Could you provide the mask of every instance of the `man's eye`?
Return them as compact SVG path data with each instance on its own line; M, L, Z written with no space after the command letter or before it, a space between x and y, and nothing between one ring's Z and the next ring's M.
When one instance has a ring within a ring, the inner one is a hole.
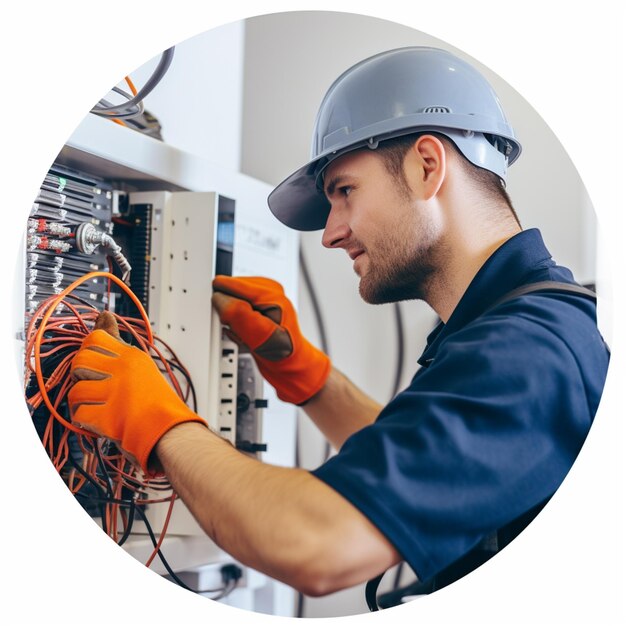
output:
M352 187L350 186L341 186L339 190L342 195L347 196L349 195L352 190Z

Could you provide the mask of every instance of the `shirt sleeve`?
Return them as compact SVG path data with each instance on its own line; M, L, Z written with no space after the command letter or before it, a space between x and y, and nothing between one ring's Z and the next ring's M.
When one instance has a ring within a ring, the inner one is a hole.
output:
M562 340L543 325L531 319L492 315L483 317L443 340L433 363L418 372L409 386L384 409L375 423L353 434L334 457L312 472L357 507L390 540L422 581L426 580L472 549L486 535L501 527L550 497L562 482L580 450L592 420L577 360Z

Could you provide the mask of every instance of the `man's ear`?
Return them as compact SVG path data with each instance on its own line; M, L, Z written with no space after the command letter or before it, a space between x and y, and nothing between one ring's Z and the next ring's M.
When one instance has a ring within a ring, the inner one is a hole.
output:
M446 151L443 142L436 136L426 134L417 138L410 151L407 163L411 171L406 173L412 188L417 191L421 199L427 200L433 198L439 191L443 183L447 169Z

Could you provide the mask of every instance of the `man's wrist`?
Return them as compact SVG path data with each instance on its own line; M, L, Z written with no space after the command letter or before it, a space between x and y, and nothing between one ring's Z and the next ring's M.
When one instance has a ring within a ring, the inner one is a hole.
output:
M176 424L162 435L156 443L151 454L150 460L155 460L159 466L163 466L167 458L171 453L176 451L187 442L203 439L217 443L230 443L212 431L204 421L189 421Z

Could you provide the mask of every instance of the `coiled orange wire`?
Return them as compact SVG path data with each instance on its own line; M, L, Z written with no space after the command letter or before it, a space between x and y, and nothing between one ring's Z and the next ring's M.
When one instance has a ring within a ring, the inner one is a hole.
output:
M74 433L83 456L81 467L85 475L73 469L65 478L68 488L76 495L89 479L108 493L112 502L105 504L103 526L114 540L118 541L120 532L130 522L120 503L124 490L129 491L137 504L144 505L169 502L168 512L156 546L146 565L150 564L158 552L166 533L176 495L164 476L148 478L110 442L74 425L59 412L73 383L70 374L71 363L84 338L91 331L99 313L98 309L71 294L81 284L101 276L117 284L136 306L141 318L123 317L113 313L121 332L129 333L135 345L150 354L181 398L187 402L189 389L184 393L170 363L174 363L189 382L189 375L169 346L153 335L148 317L140 301L123 281L111 272L90 272L71 284L59 294L44 301L33 314L26 332L25 388L34 375L37 390L25 399L33 412L45 403L49 417L42 436L42 442L56 470L61 473L68 461L70 452L69 441L70 434ZM59 354L64 355L49 374L44 377L44 360ZM55 422L60 425L61 435L55 440ZM157 340L169 353L169 359L156 344ZM106 476L102 475L102 463L106 467ZM157 492L167 492L159 497ZM54 401L50 397L54 391Z

